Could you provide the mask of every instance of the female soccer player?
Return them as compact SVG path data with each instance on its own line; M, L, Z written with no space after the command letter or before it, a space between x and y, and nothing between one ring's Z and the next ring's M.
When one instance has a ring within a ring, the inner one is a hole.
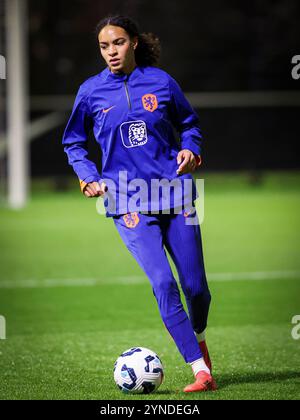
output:
M97 26L97 36L102 56L108 66L99 74L90 78L81 85L76 98L72 113L64 133L63 144L69 161L78 177L83 194L87 197L101 197L105 199L106 215L113 218L114 224L127 247L149 278L164 324L175 342L186 363L190 364L195 377L195 382L185 387L184 392L215 390L216 385L211 373L211 363L205 340L205 331L211 297L207 283L203 259L201 235L199 223L186 223L198 219L193 205L196 194L191 174L201 163L201 144L202 138L197 116L174 79L168 74L157 67L160 49L159 40L152 34L140 34L136 25L131 19L123 16L104 18ZM102 150L102 176L98 172L97 167L87 156L87 135L90 128L94 130L94 135ZM178 287L167 258L166 249L170 254L176 267L187 304L189 317L183 308ZM162 181L173 183L167 194L161 191ZM180 134L180 147L174 136L173 126ZM191 194L187 194L183 187L192 182ZM139 188L139 200L134 186Z

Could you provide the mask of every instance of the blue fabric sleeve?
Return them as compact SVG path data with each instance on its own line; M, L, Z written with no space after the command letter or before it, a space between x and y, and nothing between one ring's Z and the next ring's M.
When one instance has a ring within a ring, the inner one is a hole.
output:
M93 127L93 120L89 112L84 93L82 88L80 88L76 97L71 115L64 132L62 143L64 147L64 150L68 157L68 163L72 166L80 181L84 181L85 183L97 181L101 178L96 167L95 163L88 159L88 147L87 142L89 130Z
M188 149L197 155L201 155L201 147L203 139L200 127L199 126L199 121L198 116L185 97L178 83L171 77L169 77L169 86L171 102L170 103L170 117L173 124L180 136L182 149Z

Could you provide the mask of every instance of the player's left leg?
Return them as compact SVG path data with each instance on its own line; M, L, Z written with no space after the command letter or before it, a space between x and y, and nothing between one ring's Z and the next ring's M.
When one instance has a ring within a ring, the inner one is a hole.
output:
M164 232L164 243L172 258L176 266L183 291L185 296L192 325L199 341L199 345L207 366L211 371L211 363L204 336L204 332L207 325L207 321L211 297L208 286L205 271L202 247L201 233L199 223L187 224L185 219L188 217L193 218L194 222L197 220L197 215L187 215L183 212L169 216L166 220ZM196 373L196 382L187 388L185 392L201 391L203 383L202 373L195 372L194 366L192 365L194 373ZM216 389L216 385L213 381L210 389ZM197 380L197 375L200 376Z
M178 273L183 292L184 292L192 325L195 332L200 338L206 327L211 297L207 282L204 263L200 225L198 224L187 224L185 220L189 217L198 217L190 215L185 216L183 212L179 214L174 214L166 218L165 228L163 232L164 238L164 243L174 262Z

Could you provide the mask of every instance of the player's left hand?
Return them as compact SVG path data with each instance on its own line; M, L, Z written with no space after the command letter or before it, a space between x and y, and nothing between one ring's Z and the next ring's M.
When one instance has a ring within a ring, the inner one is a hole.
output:
M201 158L199 156L197 161L195 154L191 151L187 149L183 149L178 153L177 158L177 163L179 167L176 172L179 175L192 172L198 167L201 162Z

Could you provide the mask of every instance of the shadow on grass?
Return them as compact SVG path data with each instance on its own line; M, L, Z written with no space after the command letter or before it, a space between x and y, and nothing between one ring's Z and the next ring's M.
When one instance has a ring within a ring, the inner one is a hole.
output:
M246 373L242 374L222 375L216 375L216 381L218 385L218 389L222 389L227 387L231 385L236 385L250 383L254 383L259 384L257 383L271 382L282 381L294 379L300 379L300 371L289 371L285 372L273 372L275 373L268 372Z
M168 390L157 390L159 391L155 391L155 395L167 395L174 394L174 391ZM146 395L150 395L148 394L143 394Z

